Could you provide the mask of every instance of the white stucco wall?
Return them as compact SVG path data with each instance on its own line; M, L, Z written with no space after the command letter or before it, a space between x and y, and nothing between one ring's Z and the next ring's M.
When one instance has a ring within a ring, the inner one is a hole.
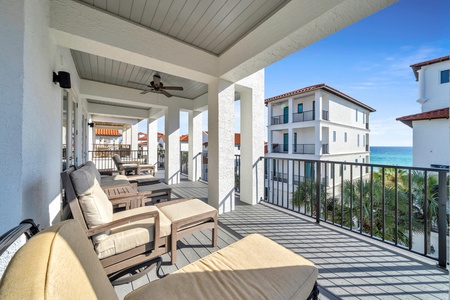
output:
M450 61L445 61L443 62L437 63L427 66L423 66L421 72L423 75L421 79L419 75L419 87L422 85L420 81L425 80L424 89L425 87L424 95L427 100L422 106L422 112L438 109L444 108L449 106L450 83L440 84L440 73L441 71L450 69ZM419 94L421 93L420 88L419 89Z
M0 76L0 93L2 116L0 130L0 138L3 142L0 145L0 163L2 172L0 172L0 187L2 191L0 198L0 205L2 208L0 211L0 232L3 233L9 228L16 225L20 222L22 215L21 209L22 205L21 185L22 175L21 158L22 146L22 133L23 123L22 110L24 105L23 101L24 89L23 91L24 64L23 60L24 50L23 36L25 31L24 16L24 5L23 1L8 0L10 1L0 1L0 35L2 38L0 45L1 61Z
M2 107L3 117L0 132L0 139L8 142L1 146L1 159L2 171L0 175L0 187L2 191L0 218L0 233L17 224L23 219L31 218L44 227L59 219L58 215L60 208L60 180L59 175L61 164L61 118L62 91L60 87L52 83L52 72L64 70L70 72L73 77L71 86L77 86L76 77L69 50L58 48L49 32L49 1L2 1L0 5L0 22L2 41L2 67L0 71L1 83L1 100L7 102Z
M450 165L450 128L449 130L450 123L448 119L438 119L432 120L413 121L413 166L420 167L430 167L431 164L446 165Z

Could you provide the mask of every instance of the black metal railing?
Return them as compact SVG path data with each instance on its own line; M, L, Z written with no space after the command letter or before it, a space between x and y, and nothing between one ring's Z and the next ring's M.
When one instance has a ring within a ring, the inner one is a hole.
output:
M271 125L285 124L289 122L288 119L288 115L280 115L276 116L272 116L271 121Z
M282 144L272 144L272 153L288 153L288 145Z
M118 154L123 162L126 163L131 162L138 161L143 164L146 163L147 157L145 151L137 150L124 149L122 150L102 150L90 151L88 152L89 156L89 160L93 161L96 165L97 169L101 172L108 172L117 171L117 169L112 158L113 155Z
M293 153L298 154L315 154L315 144L294 144L293 147Z
M325 120L329 120L329 111L323 110L322 111L322 119Z
M449 215L446 208L449 202L448 191L449 182L448 169L424 168L326 161L274 158L261 158L265 163L265 201L292 211L315 218L317 222L326 222L437 260L438 265L445 268L447 264L447 222ZM290 184L285 178L294 178ZM281 179L279 173L283 174Z
M312 110L308 111L306 111L299 113L293 113L293 122L302 122L314 120L314 111Z

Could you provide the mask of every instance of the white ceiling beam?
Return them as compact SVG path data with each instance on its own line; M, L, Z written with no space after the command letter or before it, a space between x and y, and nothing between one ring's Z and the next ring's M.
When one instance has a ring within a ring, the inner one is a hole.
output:
M113 85L87 80L80 80L80 96L87 99L106 101L114 103L139 106L148 107L153 107L161 109L167 108L169 106L179 107L181 109L192 110L194 101L187 99L174 96L169 98L161 94L152 93L150 92L146 94L140 94L139 90Z
M129 118L142 120L147 118L149 113L148 110L132 108L121 107L94 103L88 103L88 112L92 114L99 115L105 115L118 117L125 118Z
M58 45L72 49L112 59L169 74L205 83L209 82L218 76L218 57L164 35L109 14L72 0L52 0L50 8L50 30Z
M318 1L291 1L263 23L219 57L219 71L221 78L232 82L240 80L273 63L319 40L380 10L397 1L398 0L322 0Z

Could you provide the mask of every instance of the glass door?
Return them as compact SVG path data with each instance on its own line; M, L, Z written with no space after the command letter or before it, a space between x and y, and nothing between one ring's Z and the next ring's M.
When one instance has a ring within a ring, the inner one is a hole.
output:
M289 140L288 133L284 133L283 136L283 150L284 152L288 152L289 142Z
M289 106L288 108L287 106L283 108L283 121L285 124L288 123L289 118L288 113L289 115Z

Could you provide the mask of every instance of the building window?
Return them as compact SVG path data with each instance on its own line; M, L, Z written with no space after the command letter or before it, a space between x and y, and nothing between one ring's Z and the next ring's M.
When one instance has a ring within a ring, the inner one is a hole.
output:
M442 84L450 82L450 70L443 70L442 72L441 70L440 83Z
M347 132L345 132L344 135L344 142L347 142Z
M333 131L333 142L336 142L336 131Z
M358 159L355 159L355 163L358 163Z
M361 135L357 134L357 147L361 146L360 145L360 136Z
M357 123L358 121L358 109L355 109L356 121Z
M297 112L299 113L303 113L303 104L301 103L299 103L297 107Z

